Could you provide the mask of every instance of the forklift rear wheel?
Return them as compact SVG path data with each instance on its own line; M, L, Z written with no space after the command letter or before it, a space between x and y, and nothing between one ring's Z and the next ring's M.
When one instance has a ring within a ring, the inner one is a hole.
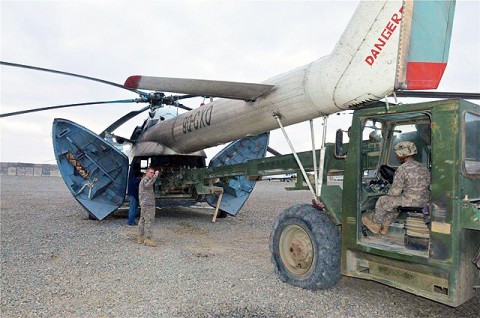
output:
M275 270L282 281L297 286L310 290L325 289L334 285L340 280L340 256L341 252L340 241L340 232L338 227L334 225L325 213L308 204L299 204L286 209L278 216L273 225L270 241L270 249Z

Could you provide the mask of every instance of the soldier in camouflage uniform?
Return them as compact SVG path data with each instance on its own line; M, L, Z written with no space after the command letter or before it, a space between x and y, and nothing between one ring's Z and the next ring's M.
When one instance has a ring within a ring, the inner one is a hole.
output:
M145 177L140 181L139 188L139 199L141 208L141 212L140 219L138 225L139 236L138 239L138 243L153 247L157 245L153 239L153 224L155 217L155 195L154 191L153 186L155 182L158 177L159 172L154 170L152 167L147 168Z
M417 153L416 145L409 141L403 141L396 144L394 148L394 152L401 164L396 171L394 177L393 182L387 195L380 197L376 203L375 210L371 216L364 215L361 220L373 234L386 234L389 226L395 219L398 216L397 207L402 206L416 206L421 207L428 203L430 195L429 186L431 178L429 170L420 163L413 159L413 155Z

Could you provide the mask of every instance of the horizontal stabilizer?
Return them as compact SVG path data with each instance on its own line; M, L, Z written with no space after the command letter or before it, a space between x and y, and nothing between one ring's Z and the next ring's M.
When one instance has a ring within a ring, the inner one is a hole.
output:
M448 60L449 51L455 7L455 0L443 1L416 1L406 1L403 10L403 18L400 39L398 69L395 88L407 90L436 89L439 84L445 70Z
M137 76L130 76L124 84L126 88L133 89L141 89L166 92L186 94L209 97L218 97L232 99L236 99L248 101L252 101L269 92L275 86L273 85L250 83L206 80L198 79L171 78L163 77Z

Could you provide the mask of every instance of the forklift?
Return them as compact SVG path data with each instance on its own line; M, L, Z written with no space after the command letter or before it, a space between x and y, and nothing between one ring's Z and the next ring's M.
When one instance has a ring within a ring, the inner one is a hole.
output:
M311 290L324 289L335 285L342 275L375 281L454 307L458 306L474 296L480 287L480 106L460 99L454 99L406 105L389 105L381 102L374 107L354 111L351 127L346 131L338 130L335 144L326 144L323 165L321 193L312 204L300 204L292 206L279 214L274 223L270 241L270 249L275 270L282 281ZM431 171L430 202L422 207L398 207L398 215L385 235L374 235L362 224L361 215L375 209L377 199L387 194L396 168L400 165L394 153L394 145L401 141L411 141L417 146L417 153L413 158ZM343 184L328 184L332 176L343 176ZM299 189L303 186L297 183Z

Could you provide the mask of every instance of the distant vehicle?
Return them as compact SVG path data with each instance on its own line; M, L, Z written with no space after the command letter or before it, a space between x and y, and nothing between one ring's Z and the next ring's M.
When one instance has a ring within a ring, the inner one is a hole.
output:
M286 174L272 175L264 176L263 175L262 180L266 180L270 181L274 180L278 180L282 182L289 182L297 177L296 173L288 173Z

